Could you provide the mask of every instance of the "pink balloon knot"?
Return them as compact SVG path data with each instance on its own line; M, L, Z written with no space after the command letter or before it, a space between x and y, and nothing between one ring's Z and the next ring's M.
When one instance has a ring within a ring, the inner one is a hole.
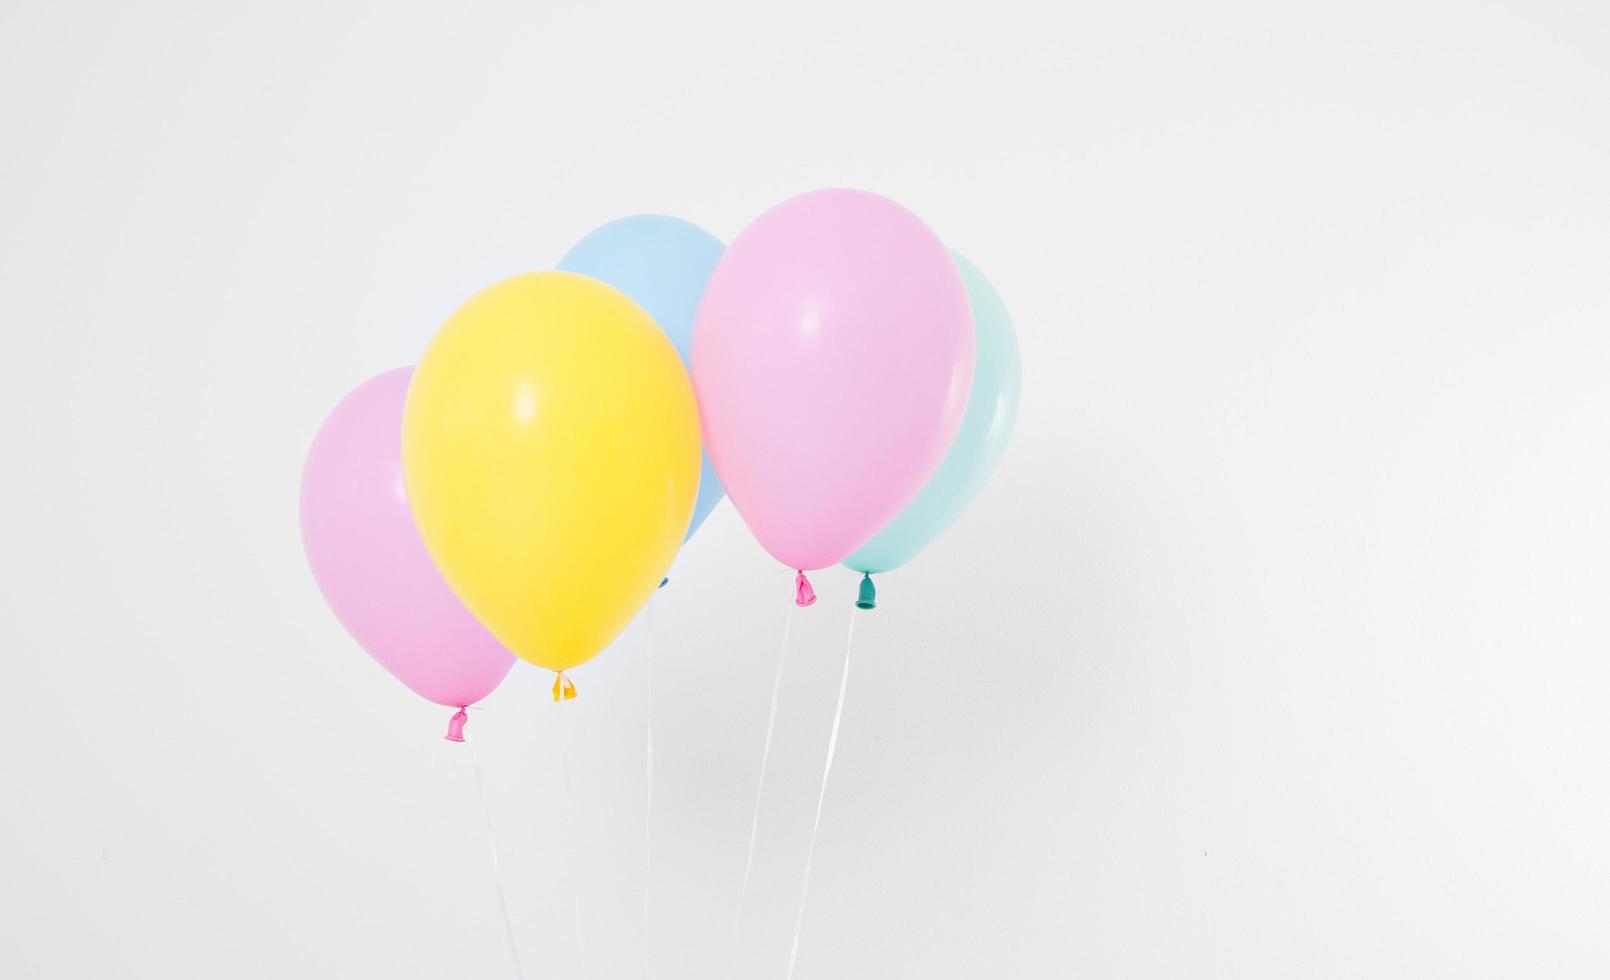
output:
M461 707L450 719L446 736L446 740L461 743L465 741L463 731L468 718L465 708Z
M798 570L795 581L796 589L795 603L798 607L808 607L816 602L817 597L803 570Z

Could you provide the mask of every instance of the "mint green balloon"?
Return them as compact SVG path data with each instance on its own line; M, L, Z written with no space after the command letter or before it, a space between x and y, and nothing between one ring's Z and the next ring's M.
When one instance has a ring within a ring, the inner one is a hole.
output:
M1007 310L999 294L972 262L952 252L967 289L973 313L976 347L974 374L967 408L960 428L943 462L919 493L869 541L842 563L847 567L863 573L883 572L899 567L925 549L967 509L989 481L1010 439L1018 408L1021 369L1019 351Z

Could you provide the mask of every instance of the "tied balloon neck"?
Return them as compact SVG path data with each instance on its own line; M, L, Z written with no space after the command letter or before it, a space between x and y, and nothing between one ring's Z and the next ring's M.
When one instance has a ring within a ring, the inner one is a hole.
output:
M855 608L863 610L871 610L876 608L876 588L869 572L866 572L859 585L859 590L857 599L855 603Z
M816 602L817 596L803 570L797 570L795 582L795 604L800 607L808 607Z
M463 731L468 719L466 708L461 706L450 719L445 739L452 742L463 743L465 739Z
M553 701L557 703L575 698L578 693L573 682L561 672L557 672L552 688Z

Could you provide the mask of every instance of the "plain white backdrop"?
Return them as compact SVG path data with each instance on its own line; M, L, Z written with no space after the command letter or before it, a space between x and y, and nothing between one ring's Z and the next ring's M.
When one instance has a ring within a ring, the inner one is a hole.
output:
M547 267L591 227L635 211L675 213L729 239L769 204L816 186L862 186L905 202L990 275L1014 312L1025 359L1022 423L995 483L961 523L909 569L883 577L879 610L863 616L800 952L801 980L1047 977L1601 977L1610 971L1610 393L1610 8L1594 3L639 3L10 3L0 6L0 421L5 463L0 578L0 974L32 978L510 977L468 747L442 741L447 712L415 699L354 647L322 603L302 560L295 513L301 458L323 414L363 378L411 361L457 302L505 274ZM797 615L749 910L735 946L733 920L770 683L791 585L726 504L684 552L653 612L657 769L650 926L642 929L644 626L573 676L583 693L569 708L576 815L567 818L549 678L522 664L473 720L527 977L606 978L658 978L781 977L855 581L842 569L815 577L823 601Z

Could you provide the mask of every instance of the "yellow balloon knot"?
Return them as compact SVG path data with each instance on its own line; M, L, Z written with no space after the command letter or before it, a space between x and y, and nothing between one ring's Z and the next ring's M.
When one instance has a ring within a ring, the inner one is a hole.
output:
M558 702L575 698L577 693L574 683L561 672L557 672L552 689L553 701Z

